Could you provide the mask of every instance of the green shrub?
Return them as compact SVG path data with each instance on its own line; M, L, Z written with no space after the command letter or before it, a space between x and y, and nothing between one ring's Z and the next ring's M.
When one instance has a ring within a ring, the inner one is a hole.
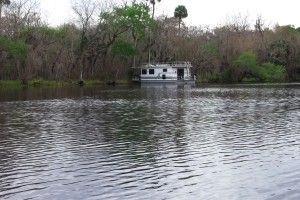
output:
M251 67L256 66L256 62L257 56L255 52L252 51L248 51L243 53L233 62L237 65L241 67Z
M267 80L270 81L281 81L285 80L287 73L286 68L284 66L280 65L276 65L272 63L263 63L262 66L267 72L268 73Z
M277 81L284 81L286 77L287 72L285 67L280 65L276 65L272 63L264 63L260 66L255 66L251 68L252 74L260 81L274 82Z
M259 81L267 82L284 81L287 73L285 67L280 65L276 65L272 63L264 63L260 65L257 64L257 54L252 51L248 51L243 53L233 62L237 66L235 71L237 72L235 76L231 76L234 71L228 71L228 70L223 73L223 77L234 80L235 77L240 75L244 76L244 74L247 74L247 78L254 78L258 80ZM244 78L246 77L241 77Z
M22 62L25 62L27 55L27 48L25 42L20 40L13 40L9 38L0 36L0 51L4 51L8 53L10 57L17 59Z

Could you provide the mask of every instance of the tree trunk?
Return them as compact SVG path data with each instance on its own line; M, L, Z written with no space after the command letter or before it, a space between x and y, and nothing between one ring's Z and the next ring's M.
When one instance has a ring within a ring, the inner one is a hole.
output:
M2 5L0 2L0 35L2 35Z
M179 18L179 37L181 34L181 18Z

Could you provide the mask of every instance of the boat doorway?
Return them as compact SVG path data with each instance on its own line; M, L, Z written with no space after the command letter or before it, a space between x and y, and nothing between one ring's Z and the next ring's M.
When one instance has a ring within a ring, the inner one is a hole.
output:
M184 79L184 69L177 69L177 79L179 80Z

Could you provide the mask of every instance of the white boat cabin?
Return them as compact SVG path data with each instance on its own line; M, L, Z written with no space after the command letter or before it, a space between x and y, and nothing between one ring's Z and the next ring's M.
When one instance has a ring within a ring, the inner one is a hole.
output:
M187 83L188 82L195 83L196 77L191 74L191 70L192 66L190 62L171 62L169 63L145 64L140 67L140 73L139 75L135 75L133 79L134 81L145 82L183 82Z

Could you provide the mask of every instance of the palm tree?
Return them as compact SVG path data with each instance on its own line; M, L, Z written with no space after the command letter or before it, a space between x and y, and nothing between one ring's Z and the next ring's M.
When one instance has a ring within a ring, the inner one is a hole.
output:
M159 2L161 2L161 0L150 0L150 4L152 4L152 18L154 18L155 7L156 1ZM145 0L147 1L149 0Z
M161 2L161 0L149 0L150 1L150 4L152 4L152 20L154 18L155 6L156 2ZM148 55L149 59L149 63L150 63L151 53L151 48L150 50L151 42L151 36L149 36L149 57ZM150 28L149 30L149 34L151 35ZM149 1L147 0L145 0L147 1Z
M182 5L180 5L176 7L175 10L174 14L175 18L178 18L179 20L179 35L180 33L180 26L183 18L185 18L189 15L188 14L186 7Z

